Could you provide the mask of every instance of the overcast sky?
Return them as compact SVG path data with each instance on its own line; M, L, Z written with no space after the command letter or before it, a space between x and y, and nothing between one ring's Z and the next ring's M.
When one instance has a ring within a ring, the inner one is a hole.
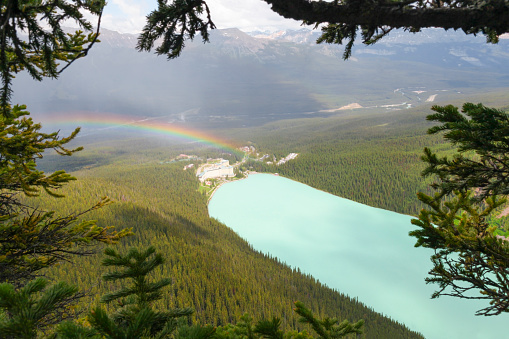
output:
M236 27L245 31L261 30L297 29L301 28L300 22L283 18L271 11L269 5L261 0L207 0L212 14L212 19L218 28L229 28ZM157 0L109 0L103 14L102 27L124 33L136 33L140 32L145 22L145 16L157 7Z

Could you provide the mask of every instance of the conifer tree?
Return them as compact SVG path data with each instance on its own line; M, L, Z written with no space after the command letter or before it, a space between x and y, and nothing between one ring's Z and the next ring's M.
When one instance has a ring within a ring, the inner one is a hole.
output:
M302 302L296 302L294 311L302 317L299 320L300 322L310 324L314 331L323 339L331 339L340 338L353 333L358 334L362 334L362 328L364 324L364 320L360 320L352 324L347 319L338 324L338 319L326 317L321 320L316 318L310 310L306 308Z
M52 149L62 155L70 155L81 149L68 149L64 146L75 137L79 130L75 130L70 136L62 138L56 133L40 133L41 125L33 122L25 106L11 104L12 80L17 72L26 71L37 81L47 76L56 78L60 72L77 59L83 57L97 40L101 14L105 2L100 0L72 1L12 1L3 1L0 10L0 76L2 83L0 90L0 280L2 284L2 300L11 300L12 310L7 302L3 306L6 331L18 320L19 329L25 331L20 336L31 337L35 332L34 326L38 326L38 330L50 323L49 318L62 320L65 316L65 308L83 294L77 293L74 288L57 284L43 292L47 284L44 280L30 280L41 274L42 270L62 260L69 260L71 256L92 254L91 246L99 242L114 243L131 231L114 232L108 227L98 227L94 221L78 221L84 213L108 204L106 197L86 211L61 217L50 211L42 211L20 202L19 195L36 196L43 190L55 197L59 197L58 189L75 178L61 170L49 175L36 169L36 160L42 157L43 152ZM65 33L62 24L67 20L74 20L87 34L82 31ZM85 11L98 16L97 32L93 32L93 27L85 17ZM34 299L34 293L44 293L40 299ZM30 307L35 307L38 311L30 314ZM14 307L13 301L21 302Z
M281 321L278 317L273 317L272 320L261 320L255 325L254 332L260 335L261 338L272 339L283 339L284 332L281 329L280 331Z
M77 288L63 283L59 283L47 288L49 282L42 278L38 278L27 283L23 288L16 290L11 284L5 283L0 284L0 338L25 338L30 339L35 338L49 326L58 323L70 315L56 311L69 306L71 301L77 296Z
M440 123L428 130L429 135L444 132L444 139L458 148L452 158L446 157L439 157L428 148L425 148L422 160L428 165L423 172L423 176L436 176L437 181L430 186L439 191L440 196L447 195L456 190L465 191L473 188L477 189L475 196L478 202L489 196L504 195L509 194L509 115L504 111L487 107L481 104L464 103L461 113L457 107L451 105L445 106L433 106L432 109L435 113L428 116L428 120Z
M104 0L66 1L22 1L6 0L0 7L0 76L2 83L0 90L0 282L10 282L19 287L39 274L42 269L50 266L61 260L68 260L73 255L86 255L92 253L90 246L100 242L113 243L131 232L127 230L116 233L109 228L98 227L93 221L78 222L85 212L102 207L110 202L106 197L86 211L61 217L50 211L40 211L20 202L19 195L37 196L42 189L54 197L59 197L58 189L75 178L61 170L47 176L36 168L36 160L42 157L44 151L52 149L67 157L82 148L68 149L64 147L78 134L79 128L67 137L61 137L56 133L40 133L41 125L33 122L25 106L11 104L12 80L18 72L26 71L36 80L40 81L44 77L56 78L66 67L85 55L97 40L102 12L105 4ZM69 20L74 21L83 30L67 34L61 25ZM98 17L96 30L86 17L87 12Z
M64 146L73 139L79 130L77 130L68 137L60 138L57 133L40 133L41 125L33 122L24 106L13 106L8 117L0 118L0 282L9 282L17 285L21 285L36 276L42 269L50 266L61 260L68 260L73 255L87 255L92 253L91 246L99 242L114 243L124 236L130 234L130 230L115 232L109 227L98 227L94 221L79 221L83 214L91 210L99 208L110 202L106 197L86 211L61 217L52 212L41 211L19 201L18 195L36 196L43 190L56 197L60 196L56 190L75 178L63 171L59 171L48 175L36 168L36 161L45 150L52 149L63 155L70 155L81 149L68 149Z
M0 76L2 83L0 94L0 110L3 116L8 116L10 112L9 108L12 91L12 81L16 73L26 70L36 81L41 81L43 77L57 78L60 72L77 59L87 55L88 51L97 40L103 8L105 4L105 0L86 0L82 1L70 0L51 1L41 0L24 1L10 0L4 0L0 7ZM61 25L67 21L74 21L82 29L72 33L66 33ZM87 12L98 17L96 32L85 16Z
M252 319L249 315L245 314L241 317L241 321L235 326L228 325L226 328L219 328L216 338L221 339L235 339L239 338L246 339L308 339L312 338L307 331L298 332L294 330L285 332L281 328L281 321L278 317L274 317L270 320L263 319L257 322L253 328L252 323ZM338 324L338 319L326 317L322 320L316 318L310 310L306 308L302 302L295 302L295 312L300 315L299 322L310 324L312 328L321 339L332 339L344 337L350 334L362 334L363 319L353 324L346 320Z
M434 298L441 296L451 296L468 299L478 299L490 301L488 305L476 313L482 315L495 315L509 311L509 241L504 237L497 237L495 232L498 228L489 224L488 219L496 209L506 203L506 197L509 191L509 115L503 111L487 108L480 104L476 105L466 103L461 114L455 106L432 107L436 113L428 116L429 120L441 123L429 129L429 133L445 132L444 138L458 148L453 157L439 157L429 149L425 149L425 153L422 158L428 167L422 172L424 176L434 175L437 181L431 186L438 191L432 196L420 192L417 197L428 206L420 212L419 217L411 222L419 228L409 234L417 238L416 247L422 246L435 250L431 258L433 265L426 282L438 284L438 290L433 294Z
M148 275L164 262L162 255L155 252L155 247L150 247L142 252L135 248L131 248L126 255L122 255L111 249L104 250L107 257L102 261L104 266L117 268L120 270L107 273L103 276L104 281L122 282L123 287L119 290L110 293L103 296L101 302L109 304L116 301L119 307L113 315L109 315L106 310L99 306L94 308L88 318L91 325L100 335L109 338L166 338L178 330L178 319L187 317L194 312L191 308L179 308L163 311L157 311L152 308L152 303L162 297L161 289L170 284L171 280L167 277L156 282L148 282ZM209 338L213 333L215 329L209 326L203 327L182 327L181 332L177 337L186 338Z

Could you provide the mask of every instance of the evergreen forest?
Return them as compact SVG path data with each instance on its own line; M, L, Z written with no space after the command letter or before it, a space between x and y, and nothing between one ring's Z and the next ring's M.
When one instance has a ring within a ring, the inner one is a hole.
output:
M1 5L0 96L0 338L243 338L309 339L314 338L424 338L421 334L359 302L356 297L343 294L278 258L260 252L225 225L209 216L207 206L213 187L204 188L194 170L208 160L223 158L240 165L232 181L254 172L272 172L330 193L372 206L416 216L411 222L420 229L410 232L420 246L435 249L427 281L441 286L432 297L444 295L469 299L489 299L489 306L477 312L482 315L497 315L509 309L507 270L509 220L497 214L506 208L509 183L506 134L509 118L504 109L507 80L502 77L492 91L469 96L469 101L481 101L502 110L465 103L461 112L454 106L430 106L436 94L423 101L419 95L406 98L420 103L364 106L342 106L347 97L328 84L326 93L303 93L305 81L293 90L291 78L276 80L269 68L261 78L272 79L263 91L271 95L250 96L250 101L261 103L260 116L242 113L243 102L234 95L234 114L223 114L221 100L207 113L199 107L126 122L80 134L80 127L66 133L44 131L55 126L36 123L25 105L16 101L28 92L12 85L19 72L39 81L46 77L55 79L76 60L85 57L98 40L105 1L20 1L6 1ZM346 44L342 58L349 59L359 30L366 44L372 44L392 30L392 26L416 32L427 26L461 29L470 34L485 34L489 42L498 42L498 36L508 30L502 4L479 5L487 16L478 16L478 9L460 1L450 5L448 19L456 19L456 9L465 5L473 23L466 25L460 20L416 23L407 15L404 22L381 22L379 12L367 19L347 0L341 2L266 0L277 13L323 27L319 42ZM136 49L175 58L181 55L186 40L200 34L204 43L209 41L209 31L215 28L206 1L158 1L158 9L146 16L146 25L137 39ZM139 122L163 118L166 125L190 123L184 127L209 127L207 132L235 146L253 146L251 154L209 145L196 138L190 142L154 135ZM412 1L381 6L390 13L408 9L429 12L428 5ZM270 89L281 87L296 100L283 99L277 113L264 106L279 95ZM327 6L336 11L353 10L352 23L328 17ZM53 90L51 97L77 104L76 96ZM81 30L68 34L62 24L72 20ZM404 93L399 88L379 100L380 104ZM99 90L101 99L121 110L110 97ZM296 152L298 157L278 165L277 160ZM266 54L259 65L271 64L272 54ZM283 50L292 55L296 49L283 42ZM470 289L480 290L481 297L470 297ZM237 40L256 41L234 32ZM349 83L332 75L334 82ZM126 99L125 108L136 111ZM299 114L286 113L290 106ZM449 82L447 92L457 85ZM95 109L87 103L84 111ZM263 154L274 161L263 161Z
M169 277L172 282L156 305L161 308L192 307L197 311L190 316L193 323L221 326L238 322L245 313L255 320L281 317L283 329L311 330L297 321L298 317L292 312L293 301L301 301L320 317L331 316L352 321L365 319L363 338L419 338L419 334L361 304L353 297L344 295L323 285L312 277L290 267L276 258L258 252L226 226L208 217L206 196L198 190L199 183L193 171L183 171L184 162L165 162L184 151L179 145L174 150L163 141L148 139L131 139L117 140L106 147L104 142L86 145L86 150L67 159L62 166L77 169L84 163L88 163L72 173L80 179L69 184L62 191L65 197L57 199L47 196L36 198L40 209L56 210L63 215L85 209L102 196L107 196L114 200L113 204L87 214L86 219L96 219L101 226L114 225L118 228L132 228L134 235L126 238L114 247L121 252L133 247L141 248L151 245L164 255L167 262L156 271L156 279ZM63 263L49 270L48 277L74 283L91 293L77 307L76 312L84 311L99 301L99 297L114 287L102 281L101 254L91 256L79 258L70 263ZM188 151L203 157L217 155L218 150L194 148ZM42 168L55 166L55 158L50 155L40 163ZM103 163L89 164L87 158L101 159L104 154L108 154Z
M79 138L72 143L85 145L85 150L65 158L49 152L39 163L39 168L50 172L59 168L72 172L79 180L70 183L61 190L65 197L56 199L46 194L36 199L26 198L28 202L43 210L54 210L63 215L86 209L106 195L115 203L86 214L86 219L96 219L100 226L114 225L117 229L132 228L134 235L125 238L114 247L121 252L133 247L142 248L152 244L165 258L167 262L155 271L157 280L169 276L171 283L157 303L158 308L191 307L197 311L190 316L190 322L215 326L219 329L245 323L246 319L267 319L276 316L281 318L283 329L309 330L292 311L293 301L300 300L320 317L332 316L353 321L365 319L363 338L418 338L419 334L356 301L355 297L343 295L276 258L258 252L226 226L208 216L206 195L201 191L194 171L184 170L185 161L168 161L183 153L196 155L200 159L224 157L233 163L242 159L242 155L194 144L185 145L149 135L127 135L122 132L112 135ZM278 158L292 152L300 153L296 159L279 166L251 160L242 165L241 169L274 172L334 194L370 205L408 214L416 214L420 206L415 194L429 183L420 176L423 167L420 157L425 146L450 153L450 147L437 137L425 134L430 125L422 117L428 113L424 108L404 111L364 113L350 112L326 119L286 120L256 128L229 130L227 136L255 146L261 153L267 152ZM90 293L73 309L78 317L99 302L100 296L117 286L102 281L101 253L53 266L46 274L52 279L71 282ZM496 219L502 225L506 219ZM197 165L204 160L194 160Z

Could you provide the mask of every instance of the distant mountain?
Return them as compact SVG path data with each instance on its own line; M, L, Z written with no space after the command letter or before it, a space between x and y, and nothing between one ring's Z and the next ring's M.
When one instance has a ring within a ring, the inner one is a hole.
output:
M137 43L138 35L134 34L122 33L102 28L101 30L100 37L101 44L102 46L106 45L112 48L130 48L134 49Z
M342 108L368 108L397 109L414 106L434 100L442 100L465 93L509 86L509 40L503 40L497 45L487 45L483 38L475 38L456 32L429 30L417 35L397 31L373 46L365 46L358 43L350 60L342 61L343 46L314 43L320 32L303 29L295 31L244 33L237 29L213 30L209 45L197 40L188 45L179 59L167 61L165 57L135 51L137 36L102 30L101 43L94 47L88 56L64 72L58 81L46 80L37 84L25 74L20 74L15 81L15 102L26 103L33 113L85 111L106 112L142 116L161 116L168 121L210 127L256 125L280 119L330 115L340 113Z
M471 66L489 68L497 68L506 63L509 41L509 36L502 36L499 44L486 44L485 37L467 35L459 31L447 31L431 28L418 33L412 33L396 30L373 46L366 46L358 43L353 54L355 58L367 54L371 55L392 56L397 59L403 59L409 61L420 61L433 64L437 66L444 65L448 67L466 67ZM298 30L290 30L274 32L267 31L263 32L259 31L248 33L255 38L291 42L301 44L315 44L321 34L319 30L311 30L305 28ZM322 44L322 50L325 54L330 55L331 45ZM338 51L342 51L342 47L334 46Z
M481 43L485 43L485 37L480 36L476 37L471 35L467 35L460 31L455 31L451 30L447 31L437 28L429 28L417 33L410 33L403 30L394 30L376 44L393 44L416 45L432 43L472 42ZM255 31L247 33L254 37L275 40L280 40L289 41L297 43L307 43L314 44L321 34L320 29L312 30L305 28L297 30L265 31ZM501 36L502 39L507 38L506 36Z
M305 29L307 28L303 28L299 30L284 30L275 32L267 31L257 31L249 32L249 36L250 35L256 38L285 41L303 44L304 43L311 44L315 44L316 40L320 35L320 31Z

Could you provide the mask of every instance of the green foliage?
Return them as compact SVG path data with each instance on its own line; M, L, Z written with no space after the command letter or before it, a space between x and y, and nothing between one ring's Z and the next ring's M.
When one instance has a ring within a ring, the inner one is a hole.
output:
M22 192L30 196L37 195L41 188L50 194L58 196L54 191L75 178L62 171L57 171L48 176L36 169L35 160L42 158L42 154L45 150L52 149L61 155L70 155L82 149L81 147L71 150L63 147L78 135L79 129L77 129L68 137L60 138L57 132L49 134L39 132L42 125L34 123L32 119L28 117L30 113L26 110L26 106L15 105L12 109L8 108L8 117L0 119L0 187L2 191L0 195L4 208L8 205L13 192ZM8 212L2 209L2 213Z
M113 271L102 276L105 281L129 281L129 286L103 296L101 302L108 303L118 300L119 309L110 317L102 307L94 308L88 318L91 325L99 334L107 338L166 338L177 329L177 319L191 315L194 311L190 308L180 309L173 309L166 311L155 311L152 307L152 303L162 297L161 289L171 283L170 279L164 279L151 283L147 281L147 276L163 263L163 257L159 254L155 254L155 247L149 247L146 251L140 251L132 247L126 255L121 255L112 249L106 249L105 253L108 257L103 260L102 264L107 267L113 266L122 269L118 271ZM183 329L181 338L208 338L213 334L213 330L209 327L202 329L197 327Z
M241 321L236 325L228 325L217 329L216 336L217 339L241 339L311 339L312 337L305 331L300 332L292 330L286 332L280 329L283 322L278 317L274 317L270 320L263 319L257 322L253 328L252 323L252 318L246 314L241 317ZM302 302L296 302L294 311L301 316L298 322L309 324L319 337L323 339L331 339L344 337L353 334L362 335L363 319L353 324L346 320L337 325L338 319L326 317L322 320L316 318L310 310L306 308Z
M208 30L216 28L211 19L209 8L205 1L181 0L175 0L168 4L167 1L158 0L158 9L150 13L147 17L147 23L138 39L137 49L140 51L150 51L158 39L162 38L162 43L155 49L156 53L160 55L164 54L170 59L178 57L181 53L187 39L193 40L197 32L200 33L204 42L209 41L209 35ZM206 20L201 19L204 11L206 12Z
M0 283L0 306L3 312L0 322L0 337L15 337L34 338L46 327L57 323L69 316L66 312L66 307L83 295L78 293L76 289L61 282L46 290L47 281L40 279L30 280L41 274L42 270L68 259L73 255L86 255L92 252L87 247L101 242L112 243L129 234L129 230L111 232L110 227L98 227L94 221L79 221L82 214L107 205L108 199L104 198L83 213L74 212L64 217L56 216L54 212L41 211L21 201L19 195L38 196L42 190L54 197L63 197L55 191L75 179L64 171L56 171L49 176L36 168L36 160L41 158L45 150L53 149L59 155L71 155L82 148L71 150L63 147L77 135L79 128L66 138L60 138L57 133L40 133L41 125L33 122L24 106L12 106L10 102L13 75L25 70L35 79L39 81L45 76L56 78L60 72L77 59L85 55L97 39L98 33L92 33L92 26L85 18L85 12L100 16L105 3L101 0L69 1L48 2L39 0L23 1L2 1L0 12L0 75L2 82L0 94ZM87 37L82 31L67 35L60 25L68 20L74 20L82 28L90 32ZM66 66L58 70L59 62L63 62Z
M75 322L69 321L65 321L58 324L56 331L49 338L56 339L87 339L85 338L101 339L102 337L98 335L96 330L92 328L85 327Z
M423 172L424 176L436 176L438 181L431 186L439 190L441 195L451 194L455 190L465 191L471 188L477 188L476 200L480 201L489 196L500 194L505 195L509 194L509 155L509 115L503 111L486 107L481 104L464 103L461 114L457 108L451 105L442 107L433 105L432 109L437 113L428 116L428 120L442 123L429 129L428 134L434 134L445 131L444 138L457 148L457 152L452 159L445 157L440 158L429 149L425 147L425 153L422 159L428 165Z
M9 116L9 103L12 92L11 85L15 74L25 70L35 79L39 81L44 77L56 78L62 69L58 70L59 61L69 65L75 60L86 55L89 49L97 39L98 33L92 33L93 27L85 17L86 12L100 17L105 4L104 0L64 1L49 2L40 0L22 1L8 0L2 2L0 14L0 66L0 74L2 81L2 87L0 91L0 108L3 116ZM90 33L86 35L81 31L71 34L65 33L61 25L68 20L76 22L80 27Z
M364 319L352 324L347 319L338 324L338 319L325 317L325 318L321 320L316 318L309 309L306 308L302 302L296 302L294 311L302 317L299 320L300 322L310 324L314 331L318 334L320 338L329 339L340 338L352 333L358 334L362 334L362 328L364 324Z
M468 299L489 300L489 305L478 311L478 315L495 315L509 311L509 285L507 278L509 271L509 243L505 237L496 236L497 226L489 223L495 211L506 203L507 187L507 175L508 115L501 111L487 108L482 105L464 104L462 115L454 106L432 107L436 114L430 115L428 119L442 123L428 130L432 134L445 130L444 137L457 147L457 152L451 160L446 157L440 158L427 148L422 159L428 166L423 172L424 176L435 175L437 180L432 186L439 191L432 196L419 192L418 197L427 206L419 213L419 217L411 222L420 228L409 233L417 238L416 247L421 246L434 249L435 253L431 258L433 265L426 282L438 284L439 288L433 295L434 298L444 295Z
M0 282L8 282L19 284L32 279L43 269L63 260L67 260L73 255L91 255L90 246L98 242L112 243L129 234L129 229L116 233L109 227L98 227L94 221L79 221L83 214L99 208L110 202L105 197L81 213L73 212L65 217L56 216L54 212L41 211L20 200L18 195L22 193L29 197L38 196L42 189L52 197L62 197L55 190L76 179L64 171L57 171L48 175L36 168L36 160L41 158L44 151L54 149L58 154L68 156L82 148L68 149L64 146L75 137L79 130L75 130L69 137L60 138L57 133L40 133L41 125L33 122L24 106L14 106L7 117L0 119Z
M62 282L47 288L48 282L42 278L38 278L28 283L21 289L15 289L13 285L6 283L0 284L0 338L36 338L41 331L45 329L48 325L54 324L62 320L62 313L56 313L56 310L66 308L77 294L77 288Z
M254 329L254 333L260 334L261 338L274 339L283 339L283 331L280 331L281 321L278 317L273 317L272 320L260 320L256 325Z
M201 326L199 325L187 326L189 325L181 325L178 329L176 336L175 335L176 339L188 339L211 338L215 338L215 334L216 328L210 325Z
M108 204L108 199L103 199L87 211L63 217L55 217L53 212L39 212L35 210L25 215L16 214L5 216L0 220L0 281L18 284L33 278L43 269L52 266L61 261L69 260L72 255L89 255L95 252L90 248L98 243L115 243L124 236L132 234L130 230L126 229L119 232L112 231L110 227L98 227L95 221L85 221L79 222L78 218L84 214Z
M88 255L92 253L90 246L99 243L114 243L131 232L127 230L116 232L111 231L111 227L100 227L93 221L80 221L79 218L84 214L108 204L109 200L105 197L91 208L80 213L72 213L64 217L56 216L54 212L41 211L26 204L19 199L19 194L24 194L29 197L39 195L42 188L51 197L62 196L55 193L53 189L58 189L75 178L62 171L47 175L36 168L35 160L47 149L53 149L60 155L70 155L79 149L69 150L63 146L72 140L78 131L65 138L59 138L57 133L47 134L39 132L41 126L32 122L23 106L15 106L9 115L0 120L0 228L0 282L2 282L0 294L0 308L4 311L0 326L0 332L7 337L17 337L32 338L49 325L53 325L70 316L67 307L84 295L62 282L44 291L47 282L41 279L30 280L41 274L42 269L50 267L75 255Z
M325 42L331 44L342 44L345 39L349 39L345 49L343 56L344 60L348 59L351 55L353 46L357 35L357 25L339 24L330 24L323 27L322 30L322 34L317 40L318 44Z
M348 40L343 55L343 59L346 60L351 56L352 51L359 29L359 25L346 23L338 24L331 23L321 28L322 34L317 40L318 44L325 42L331 44L342 44L344 40ZM362 40L364 44L369 45L374 44L392 31L392 27L384 27L362 26L360 30L362 35ZM355 4L358 6L361 4Z
M489 315L496 315L509 310L509 305L507 276L508 272L509 244L505 239L498 238L495 234L496 226L490 226L486 221L487 217L499 206L505 203L507 199L500 199L496 196L487 198L482 205L476 204L472 198L472 192L462 192L456 191L453 198L448 201L440 201L438 195L433 197L420 193L419 198L428 205L428 209L422 209L418 219L413 219L412 223L420 228L409 233L417 239L416 247L421 246L434 249L435 253L431 258L433 265L426 282L438 284L439 290L432 294L434 298L445 295L470 299L482 299L490 301L490 305L480 310L476 314ZM473 294L476 289L481 294Z
M149 247L146 251L140 252L134 248L130 249L128 253L124 256L119 254L111 248L106 249L105 253L108 257L102 261L102 265L107 267L112 266L126 269L123 271L115 271L107 273L103 276L103 280L108 281L114 281L128 279L132 279L132 286L128 288L127 287L115 292L109 293L102 297L101 301L105 303L110 303L120 298L126 298L130 296L135 296L135 300L129 303L135 304L139 309L148 306L151 302L161 298L161 294L160 289L172 283L170 279L163 279L155 283L147 283L146 276L158 266L160 266L164 261L161 254L156 254L150 259L149 259L155 252L155 247Z

